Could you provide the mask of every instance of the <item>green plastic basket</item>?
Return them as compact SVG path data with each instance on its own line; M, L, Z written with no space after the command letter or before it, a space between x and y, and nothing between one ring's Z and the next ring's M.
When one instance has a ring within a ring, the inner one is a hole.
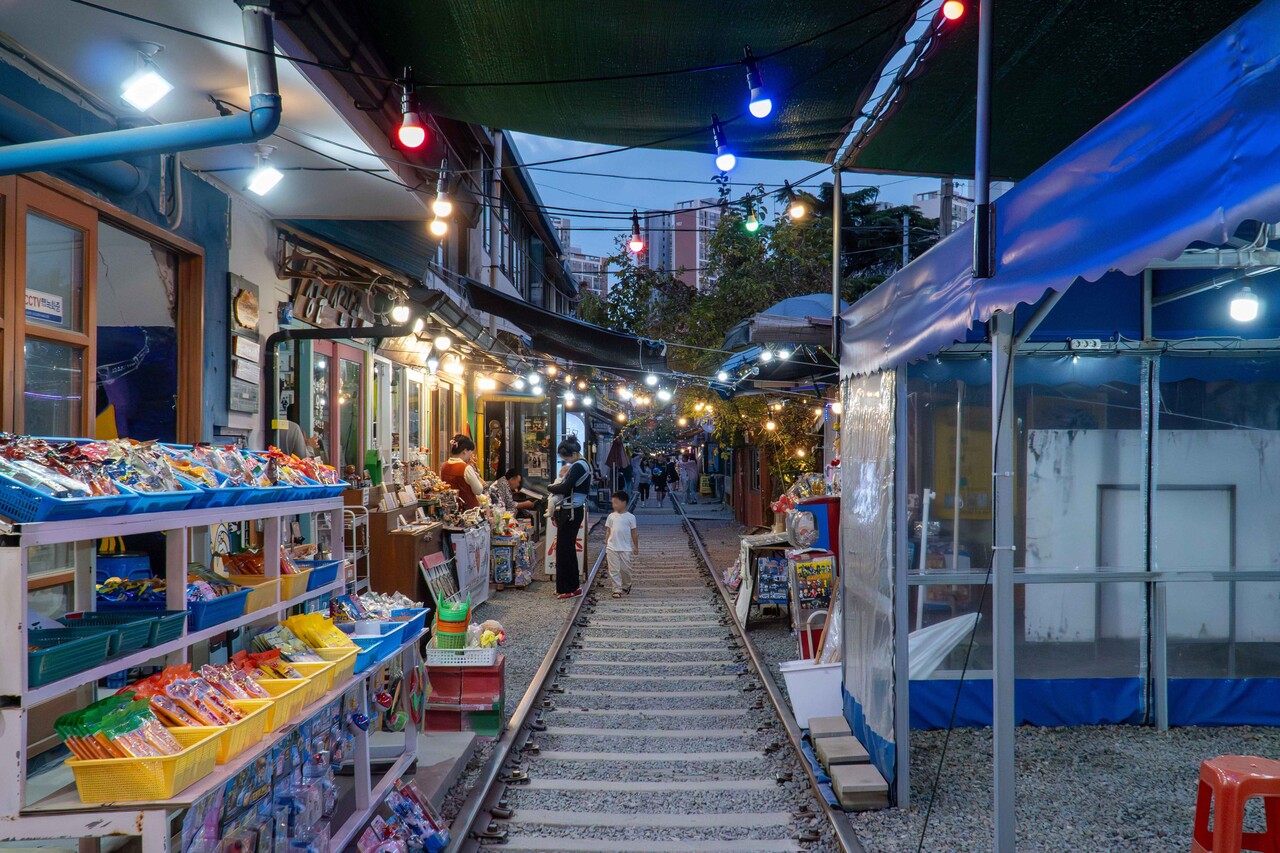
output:
M83 628L75 629L28 630L28 687L38 687L90 669L106 661L112 641L119 636L117 630Z
M109 650L110 656L143 648L148 645L152 634L155 617L153 613L139 612L116 612L108 613L86 612L61 617L58 621L70 628L99 628L117 631L120 637L118 645Z
M442 649L465 649L467 636L466 632L457 633L439 632L434 633L436 647Z
M462 603L448 602L438 596L436 617L439 621L458 622L466 622L470 613L470 600L469 595L466 601Z

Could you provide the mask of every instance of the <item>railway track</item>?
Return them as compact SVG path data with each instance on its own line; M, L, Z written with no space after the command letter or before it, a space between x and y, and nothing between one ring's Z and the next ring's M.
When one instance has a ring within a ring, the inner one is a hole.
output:
M844 816L817 798L804 760L795 754L799 733L773 682L735 626L694 527L679 510L638 510L641 538L632 594L612 599L602 554L597 556L590 577L592 585L561 632L497 746L493 760L455 820L452 851L558 851L662 853L670 851L783 853L787 851L860 850Z

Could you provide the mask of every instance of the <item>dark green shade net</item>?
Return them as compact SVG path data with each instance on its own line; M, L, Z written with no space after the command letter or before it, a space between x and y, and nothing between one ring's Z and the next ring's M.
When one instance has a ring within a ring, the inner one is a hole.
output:
M1021 179L1035 170L1171 69L1256 4L1258 0L995 0L991 164L993 178ZM873 132L849 164L853 169L920 175L973 175L977 46L977 0L970 0L970 13L943 37L909 83L892 113Z
M916 4L910 0L769 0L558 0L436 0L381 0L372 3L341 0L353 20L366 19L376 45L394 67L412 65L423 105L436 115L516 131L614 146L650 146L711 153L710 117L716 112L725 124L730 144L737 156L824 161L833 154L861 101L909 24ZM748 89L741 60L745 44L759 57L854 20L858 20L812 42L759 62L766 89L773 95L774 113L761 121L747 114ZM637 79L548 85L459 88L431 87L430 83L580 79L732 62L726 69Z

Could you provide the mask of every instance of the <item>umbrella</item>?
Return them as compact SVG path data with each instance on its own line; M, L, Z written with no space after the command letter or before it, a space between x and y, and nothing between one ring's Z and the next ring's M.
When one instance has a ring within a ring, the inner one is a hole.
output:
M618 489L618 473L621 468L629 467L630 461L626 453L621 436L622 435L615 435L606 458L605 464L613 468L613 477L614 487Z

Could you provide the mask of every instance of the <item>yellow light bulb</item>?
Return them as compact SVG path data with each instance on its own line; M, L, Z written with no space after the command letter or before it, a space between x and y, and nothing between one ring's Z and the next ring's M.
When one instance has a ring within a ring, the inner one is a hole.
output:
M776 430L777 426L773 419L765 422L765 429L771 432Z

